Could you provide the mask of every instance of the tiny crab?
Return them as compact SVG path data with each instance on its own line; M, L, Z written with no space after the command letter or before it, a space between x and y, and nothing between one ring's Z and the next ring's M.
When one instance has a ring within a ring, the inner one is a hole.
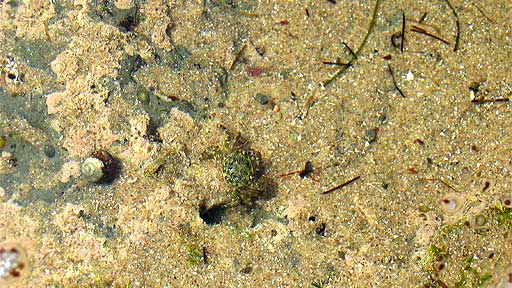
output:
M260 194L261 190L258 183L258 172L260 164L260 155L256 151L239 149L241 150L235 150L226 155L222 161L223 167L223 176L226 183L232 190L230 193L233 198L239 200L244 203L250 203Z
M245 204L250 204L261 195L262 191L260 183L258 181L261 175L261 155L257 151L244 147L239 133L234 140L229 140L229 134L227 143L225 143L224 147L226 151L222 152L214 148L213 154L214 158L220 160L222 164L223 177L227 185L230 189L229 193L232 198Z

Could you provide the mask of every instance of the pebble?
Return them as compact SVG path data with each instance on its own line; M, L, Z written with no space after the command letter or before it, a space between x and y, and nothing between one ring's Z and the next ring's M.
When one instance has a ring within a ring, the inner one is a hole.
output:
M270 100L269 96L266 95L261 93L257 93L254 98L259 104L264 105L268 104Z
M411 81L414 80L415 76L411 71L408 71L406 75L406 79L407 81Z
M50 144L45 144L43 148L43 152L45 156L49 158L53 158L56 154L56 149Z
M371 143L375 141L377 139L378 129L379 128L374 128L367 130L365 135L365 139L367 143Z

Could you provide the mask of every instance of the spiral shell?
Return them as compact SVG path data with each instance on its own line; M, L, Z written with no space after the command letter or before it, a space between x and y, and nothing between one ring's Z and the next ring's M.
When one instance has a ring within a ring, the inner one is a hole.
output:
M104 176L104 172L105 164L99 159L94 157L90 157L86 159L85 159L81 165L81 175L90 182L98 182L102 180Z

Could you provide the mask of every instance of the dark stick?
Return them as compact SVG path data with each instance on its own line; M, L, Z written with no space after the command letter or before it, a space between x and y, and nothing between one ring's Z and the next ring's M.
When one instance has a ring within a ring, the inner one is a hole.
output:
M205 265L208 264L207 250L205 245L204 247L203 245L202 250L203 262Z
M444 0L452 11L455 18L456 24L456 28L457 32L456 33L456 37L454 49L453 51L455 52L458 50L460 39L460 25L458 16L454 8L450 2L449 0Z
M347 66L351 64L347 63L333 62L328 61L324 61L321 63L328 65L343 66Z
M502 98L492 99L478 98L476 99L471 100L472 103L479 104L487 103L500 102L506 102L511 100L508 98Z
M393 83L395 88L403 98L407 98L406 97L399 87L398 87L394 74L394 72L390 64L388 64L388 68L389 72L391 75Z
M350 47L351 46L348 46L345 42L341 43L347 48L352 56L353 57L357 59L357 55L356 54Z
M353 178L352 179L345 182L337 186L325 191L322 193L323 195L327 194L344 187L359 179L360 177L361 176L357 176Z
M425 19L427 15L427 12L424 12L420 18L418 22L418 23L422 23Z
M450 45L451 44L447 41L443 39L438 36L435 35L428 32L424 29L420 27L413 25L411 29L411 31L415 32L431 37L444 43L448 45Z
M400 49L401 53L405 52L404 51L404 46L405 30L406 25L405 23L406 21L405 14L406 13L402 12L402 29Z

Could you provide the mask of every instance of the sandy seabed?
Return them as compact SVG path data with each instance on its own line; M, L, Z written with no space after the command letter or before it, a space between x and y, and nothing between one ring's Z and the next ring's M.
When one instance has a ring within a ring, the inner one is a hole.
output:
M0 271L0 287L512 287L512 93L512 1L382 1L372 22L377 1L231 1L227 0L165 1L28 1L0 0ZM106 151L117 160L110 180L94 184L81 175L80 164L95 151ZM258 152L259 161L252 160L251 183L237 187L227 180L226 158L236 152ZM18 262L14 264L5 259L10 248L17 247ZM345 70L335 79L330 78L341 69Z

